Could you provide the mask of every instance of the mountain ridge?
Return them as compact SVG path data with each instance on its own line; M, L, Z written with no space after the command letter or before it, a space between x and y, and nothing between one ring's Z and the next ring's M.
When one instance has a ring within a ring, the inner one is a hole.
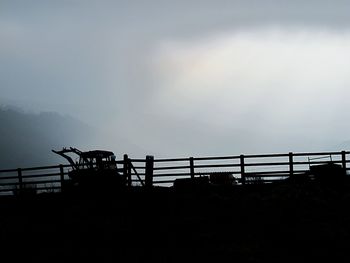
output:
M51 153L51 149L58 148L65 146L78 146L85 145L93 139L95 131L92 127L74 118L67 115L64 116L54 112L27 113L20 108L8 106L0 106L0 163L0 169L6 169L22 167L50 165L64 160Z

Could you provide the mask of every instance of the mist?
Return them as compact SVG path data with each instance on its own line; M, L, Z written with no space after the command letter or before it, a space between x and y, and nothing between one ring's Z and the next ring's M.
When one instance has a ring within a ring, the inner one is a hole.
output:
M83 148L103 148L114 151L119 158L124 152L135 158L151 153L157 157L176 156L329 150L341 150L349 145L348 122L349 107L347 103L349 78L347 71L350 65L350 25L347 11L350 5L345 1L328 2L324 1L231 1L77 1L52 2L43 1L2 1L0 15L0 98L2 102L35 112L49 111L73 117L95 128L97 136L78 143ZM74 146L74 141L67 141L68 135L63 134L55 140L55 145Z
M0 169L26 168L36 166L44 166L58 164L65 164L66 160L50 151L53 149L59 150L66 145L74 145L79 148L91 147L92 140L96 137L94 129L78 120L52 112L42 112L38 114L30 112L26 112L19 108L7 106L0 106L0 123L1 121L0 131L1 135L0 140Z

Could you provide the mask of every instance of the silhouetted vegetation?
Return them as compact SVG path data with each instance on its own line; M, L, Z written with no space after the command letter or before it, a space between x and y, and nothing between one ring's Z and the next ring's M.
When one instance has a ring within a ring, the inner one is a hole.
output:
M323 260L334 261L345 261L350 259L347 248L350 241L350 213L348 209L350 202L350 182L346 179L342 184L328 185L315 181L296 185L288 182L277 184L248 184L244 186L237 185L223 188L213 187L204 191L176 191L172 188L155 188L151 191L137 187L106 193L102 196L88 195L41 194L36 196L18 197L4 197L0 199L2 240L4 244L3 251L20 259L47 262L83 261L87 259L100 262L216 262L291 262Z

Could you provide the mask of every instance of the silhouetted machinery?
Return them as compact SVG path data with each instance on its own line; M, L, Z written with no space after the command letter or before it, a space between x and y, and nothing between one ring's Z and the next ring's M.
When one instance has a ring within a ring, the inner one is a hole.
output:
M123 175L118 172L116 161L116 158L113 152L109 151L96 150L83 152L75 148L71 147L69 149L65 148L59 151L51 150L55 153L65 158L70 163L72 170L68 172L69 180L66 181L66 187L70 188L74 187L91 191L102 191L111 190L117 187L125 186L126 181ZM69 154L74 154L78 156L78 160L75 162Z
M346 179L346 169L345 169L339 164L335 164L334 162L330 161L325 164L310 166L310 173L313 177L314 175L314 180L319 181L319 182L328 184L341 183Z
M231 172L214 172L210 174L210 183L214 185L225 186L230 186L238 184L236 179Z
M342 184L347 180L347 176L346 169L341 165L336 163L332 161L324 162L322 164L314 165L309 164L309 171L304 172L295 174L286 179L286 181L294 183L304 183L313 182L320 183L324 185L331 185L338 184L338 185ZM310 163L310 157L309 160Z

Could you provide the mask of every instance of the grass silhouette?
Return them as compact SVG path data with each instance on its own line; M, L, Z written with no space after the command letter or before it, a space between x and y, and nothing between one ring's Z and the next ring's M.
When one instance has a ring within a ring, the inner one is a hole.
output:
M95 260L101 262L185 262L189 261L202 262L220 262L228 260L234 262L293 262L303 260L329 260L344 261L350 259L346 249L350 241L350 213L348 209L350 202L350 182L346 181L338 185L313 182L272 184L268 185L254 184L243 186L221 187L206 188L206 191L176 191L172 188L155 188L151 191L137 187L99 196L91 195L49 193L29 196L25 198L11 197L0 198L1 220L1 235L4 253L15 255L17 259L51 262L64 262L68 260Z

